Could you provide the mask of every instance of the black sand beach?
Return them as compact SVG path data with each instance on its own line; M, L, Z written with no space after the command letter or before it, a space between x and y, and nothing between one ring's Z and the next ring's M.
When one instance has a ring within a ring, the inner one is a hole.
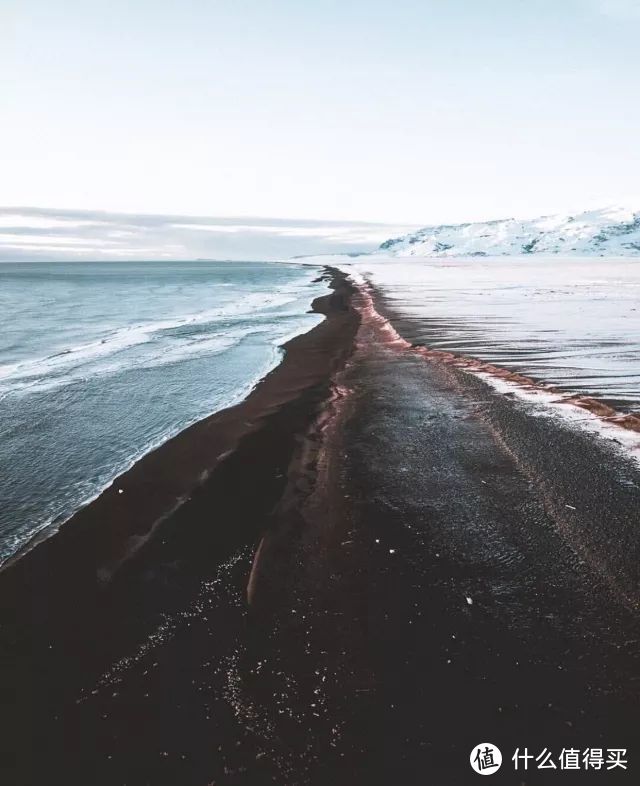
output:
M341 272L329 270L334 293L313 303L326 321L288 344L285 359L242 404L198 423L141 461L59 531L0 572L0 645L2 657L2 784L197 786L211 784L450 786L475 782L468 754L481 741L500 746L506 763L495 777L505 783L637 783L640 749L637 729L639 662L640 472L605 442L534 414L464 371L400 346L387 324ZM514 772L510 759L516 747L538 754L544 748L628 748L629 770L608 772Z

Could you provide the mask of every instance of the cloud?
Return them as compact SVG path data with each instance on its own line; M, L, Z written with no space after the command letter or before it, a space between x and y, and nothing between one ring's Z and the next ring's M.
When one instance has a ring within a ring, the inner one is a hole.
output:
M83 210L71 210L30 207L0 207L0 261L47 259L51 260L156 259L189 259L200 258L223 259L275 259L308 254L355 252L371 250L388 237L407 232L416 227L358 222L256 217L219 217L120 213Z

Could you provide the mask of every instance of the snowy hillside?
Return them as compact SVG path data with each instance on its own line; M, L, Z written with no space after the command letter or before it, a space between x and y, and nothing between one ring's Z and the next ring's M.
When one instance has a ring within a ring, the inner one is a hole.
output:
M600 256L640 256L640 210L620 207L610 207L605 209L588 211L573 215L547 216L529 220L504 219L478 223L432 226L426 227L412 234L385 241L378 251L399 256L427 256L514 255L537 253Z

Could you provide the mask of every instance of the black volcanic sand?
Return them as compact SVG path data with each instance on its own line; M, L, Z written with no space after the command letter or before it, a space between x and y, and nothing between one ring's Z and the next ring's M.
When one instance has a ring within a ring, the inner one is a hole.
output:
M341 273L326 271L333 293L315 300L312 309L328 317L309 332L287 343L283 362L263 380L243 403L199 422L141 460L55 534L0 572L0 683L2 702L0 784L197 783L214 780L224 772L228 754L217 751L222 739L207 719L206 698L197 680L222 667L246 629L245 584L253 549L262 533L272 525L273 510L289 481L287 470L330 396L331 377L351 352L360 317L349 304L352 288ZM126 686L95 692L101 676L162 639L168 631L168 670L147 675L147 658L125 670ZM229 703L223 727L229 750L236 756L236 741L244 735ZM190 618L202 621L209 610L215 615L201 640L189 630ZM175 773L175 758L162 757L163 750L180 751L183 744L193 757ZM300 480L314 469L312 455L308 466L296 470ZM190 644L184 650L180 632L187 632ZM109 707L97 706L108 695ZM175 652L171 636L181 643Z
M358 298L340 273L332 272L333 295L314 304L328 319L289 345L284 361L244 404L199 423L138 464L55 535L0 574L3 711L3 784L196 786L210 784L449 786L478 782L467 761L473 745L488 741L500 746L506 761L494 780L510 784L639 782L638 700L640 623L638 615L640 472L606 443L533 413L466 373L390 347L375 324L358 319ZM525 745L535 754L567 748L629 747L628 772L514 772L510 756ZM189 500L153 526L183 496ZM131 541L152 529L153 538Z

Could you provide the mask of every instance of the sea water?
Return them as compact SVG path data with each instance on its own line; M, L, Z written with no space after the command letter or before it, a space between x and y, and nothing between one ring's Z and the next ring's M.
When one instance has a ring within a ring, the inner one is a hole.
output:
M6 558L44 527L59 524L99 492L138 458L192 423L245 397L257 381L279 362L283 342L309 329L322 319L308 311L313 298L327 291L324 283L317 282L318 268L274 262L186 262L0 263L0 559Z

